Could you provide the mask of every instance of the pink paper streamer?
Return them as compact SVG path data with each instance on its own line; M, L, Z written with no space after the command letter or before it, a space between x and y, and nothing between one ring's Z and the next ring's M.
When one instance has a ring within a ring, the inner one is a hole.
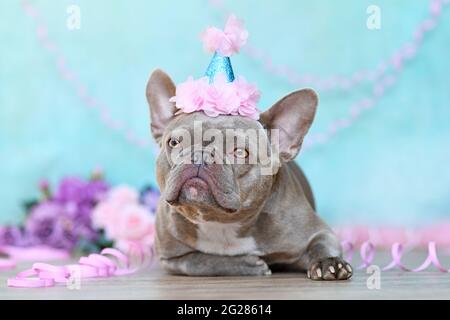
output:
M32 288L43 287L51 287L58 283L66 283L72 275L74 270L78 272L80 279L86 278L120 276L135 273L144 265L145 255L141 247L139 256L140 264L136 267L131 267L130 257L116 249L108 248L103 250L100 254L91 254L88 256L80 258L78 264L73 264L58 266L46 263L33 263L32 268L20 272L13 278L8 279L7 284L10 287ZM403 271L410 272L420 272L426 270L432 265L442 272L449 273L450 269L443 267L439 260L435 242L428 242L428 253L426 258L422 264L415 268L409 268L401 262L403 255L403 246L399 243L394 243L391 248L391 262L382 268L383 272L397 268ZM359 251L362 262L356 269L363 269L368 267L374 263L374 259L376 255L376 247L369 241L365 241L361 246ZM352 242L345 240L342 243L345 259L351 263L354 256L355 246ZM152 248L150 255L152 258L154 252Z
M45 263L34 263L31 269L20 272L13 278L6 280L9 287L31 288L42 287L51 287L58 283L67 283L72 275L76 272L80 279L99 277L107 277L125 275L134 273L145 265L145 254L143 248L139 249L139 265L132 267L130 257L116 249L112 248L108 248L103 250L100 254L92 254L80 258L77 264L73 264L58 266ZM134 250L135 254L138 251Z
M404 253L403 246L399 243L394 243L391 248L391 262L382 268L383 272L397 268L403 271L410 272L420 272L426 270L432 265L442 272L446 273L450 273L450 269L443 267L439 260L436 247L436 243L432 241L428 243L427 250L428 248L427 256L423 263L415 268L410 268L404 265L401 261ZM371 242L367 241L361 245L360 252L362 263L357 269L364 269L373 264L376 253L376 248ZM347 261L351 262L354 255L354 250L355 246L349 241L343 241L342 245L344 252L344 256Z

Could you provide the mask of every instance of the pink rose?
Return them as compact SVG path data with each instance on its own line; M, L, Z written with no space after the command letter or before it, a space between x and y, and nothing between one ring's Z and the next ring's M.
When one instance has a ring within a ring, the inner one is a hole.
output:
M116 239L120 241L121 240L129 240L140 241L145 239L145 238L154 234L154 222L150 212L143 206L139 204L129 204L124 207L120 214L118 221Z
M116 229L117 227L122 208L120 204L110 201L105 201L98 204L94 209L92 213L92 222L94 227L100 229L104 229L107 237L110 239L114 239L117 233Z
M139 199L139 195L137 191L133 188L129 186L125 185L120 185L110 190L107 195L107 200L110 201L117 203L119 205L131 203L137 203Z

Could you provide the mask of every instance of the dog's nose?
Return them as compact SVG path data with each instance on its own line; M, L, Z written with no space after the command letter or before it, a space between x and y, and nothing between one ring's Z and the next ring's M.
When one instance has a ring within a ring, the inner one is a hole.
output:
M192 157L191 159L193 164L200 166L201 165L207 165L214 164L215 162L214 155L215 157L214 150L207 150L203 149L201 150L196 150L192 153Z

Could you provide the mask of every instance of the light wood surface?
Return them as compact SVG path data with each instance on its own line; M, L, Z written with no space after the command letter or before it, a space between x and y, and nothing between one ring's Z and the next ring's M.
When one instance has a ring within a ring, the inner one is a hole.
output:
M82 280L79 290L70 290L63 284L56 287L31 289L11 288L6 287L6 279L19 271L29 267L30 263L22 263L15 271L0 271L0 299L400 299L450 299L450 274L442 273L431 267L426 271L418 273L412 273L395 270L381 273L380 283L382 288L369 290L366 284L369 274L364 270L357 270L350 281L328 282L310 281L304 274L282 273L277 273L267 277L189 277L168 275L158 267L141 271L133 275L98 279ZM408 266L415 267L422 263L426 255L425 252L412 252L407 254L404 260ZM383 266L388 262L389 257L388 253L377 254L376 262ZM439 255L442 263L450 268L450 258ZM353 265L358 266L354 261Z

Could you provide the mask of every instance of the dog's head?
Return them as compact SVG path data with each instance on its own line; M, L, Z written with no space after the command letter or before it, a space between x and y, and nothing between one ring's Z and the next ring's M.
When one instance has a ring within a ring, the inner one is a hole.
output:
M227 222L237 221L248 218L258 210L268 198L278 166L283 162L290 161L298 154L304 137L313 121L318 101L317 96L311 89L305 89L291 93L279 101L267 111L261 114L259 122L242 116L223 115L216 117L208 117L202 112L185 113L177 114L177 109L169 99L175 95L175 86L169 76L160 70L155 70L151 76L147 85L146 94L150 109L152 135L160 146L160 153L157 160L157 180L161 190L161 201L165 201L188 219L195 223L200 219Z

